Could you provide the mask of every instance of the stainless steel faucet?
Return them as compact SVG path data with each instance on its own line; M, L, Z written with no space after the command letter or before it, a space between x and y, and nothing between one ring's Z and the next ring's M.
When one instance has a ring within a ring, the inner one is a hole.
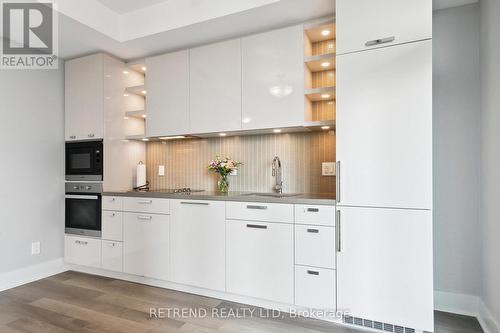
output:
M274 189L276 193L281 193L283 192L283 188L282 171L281 162L278 156L275 156L272 163L272 174L275 178L276 182L275 183Z

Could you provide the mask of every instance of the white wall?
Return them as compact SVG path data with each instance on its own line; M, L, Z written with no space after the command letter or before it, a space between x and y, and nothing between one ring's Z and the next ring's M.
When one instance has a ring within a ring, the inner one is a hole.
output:
M481 203L482 233L481 237L483 254L482 271L482 300L497 322L497 328L491 332L498 332L500 320L500 0L480 0L481 31L481 70L482 110L482 134Z
M0 274L63 256L64 210L64 151L63 70L0 70L0 247ZM41 255L31 256L31 241L41 241Z
M480 225L479 221L480 147L480 102L479 51L479 6L471 5L434 11L433 24L433 88L434 100L433 104L434 126L434 260L435 290L462 294L479 295L480 289Z

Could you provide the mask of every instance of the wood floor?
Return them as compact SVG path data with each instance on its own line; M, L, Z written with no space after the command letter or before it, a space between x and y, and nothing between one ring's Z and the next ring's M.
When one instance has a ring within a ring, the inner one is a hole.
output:
M45 333L73 332L94 333L110 332L115 333L166 332L207 333L345 333L359 331L315 320L283 318L275 319L262 318L258 316L228 319L211 318L212 309L218 309L217 313L222 314L221 310L240 309L245 306L204 297L102 277L70 271L0 293L0 333L17 333L22 332ZM473 318L436 312L436 333L478 333L482 331L477 320ZM198 309L198 317L193 315L172 314L169 318L150 318L150 308L184 308ZM209 314L206 318L204 310Z

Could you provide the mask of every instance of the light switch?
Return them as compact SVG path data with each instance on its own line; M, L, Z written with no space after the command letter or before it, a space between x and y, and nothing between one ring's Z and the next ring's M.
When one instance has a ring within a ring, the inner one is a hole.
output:
M163 165L159 165L158 170L158 176L165 176L165 166Z
M322 176L335 176L336 174L335 166L335 162L323 162L322 165Z

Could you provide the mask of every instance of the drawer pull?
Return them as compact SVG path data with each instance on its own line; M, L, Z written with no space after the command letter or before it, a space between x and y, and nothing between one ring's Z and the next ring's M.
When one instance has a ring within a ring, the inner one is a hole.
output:
M85 241L76 240L75 243L81 245L87 245L88 243L89 242Z
M110 212L109 217L114 217L117 215L115 213L111 213Z
M267 206L251 205L246 205L247 209L260 210L267 210L268 208Z
M210 205L210 203L204 202L180 202L181 204L186 205L201 205L206 206Z
M142 201L138 201L139 204L152 204L152 200L144 200Z
M380 39L371 40L366 42L365 45L365 46L369 47L370 46L378 45L393 42L395 39L395 37L393 36L389 37Z
M307 229L307 232L310 233L319 233L319 229Z
M247 228L262 229L267 229L267 226L265 225L259 225L251 224L247 224L246 226Z
M152 216L140 215L136 217L140 220L152 220Z
M319 212L319 208L307 208L307 212L315 212L315 213Z
M116 244L112 242L109 242L107 243L109 247L115 247Z
M307 274L312 275L319 276L319 272L317 271L307 270Z
M115 198L112 198L108 201L113 202L117 201L116 200Z

